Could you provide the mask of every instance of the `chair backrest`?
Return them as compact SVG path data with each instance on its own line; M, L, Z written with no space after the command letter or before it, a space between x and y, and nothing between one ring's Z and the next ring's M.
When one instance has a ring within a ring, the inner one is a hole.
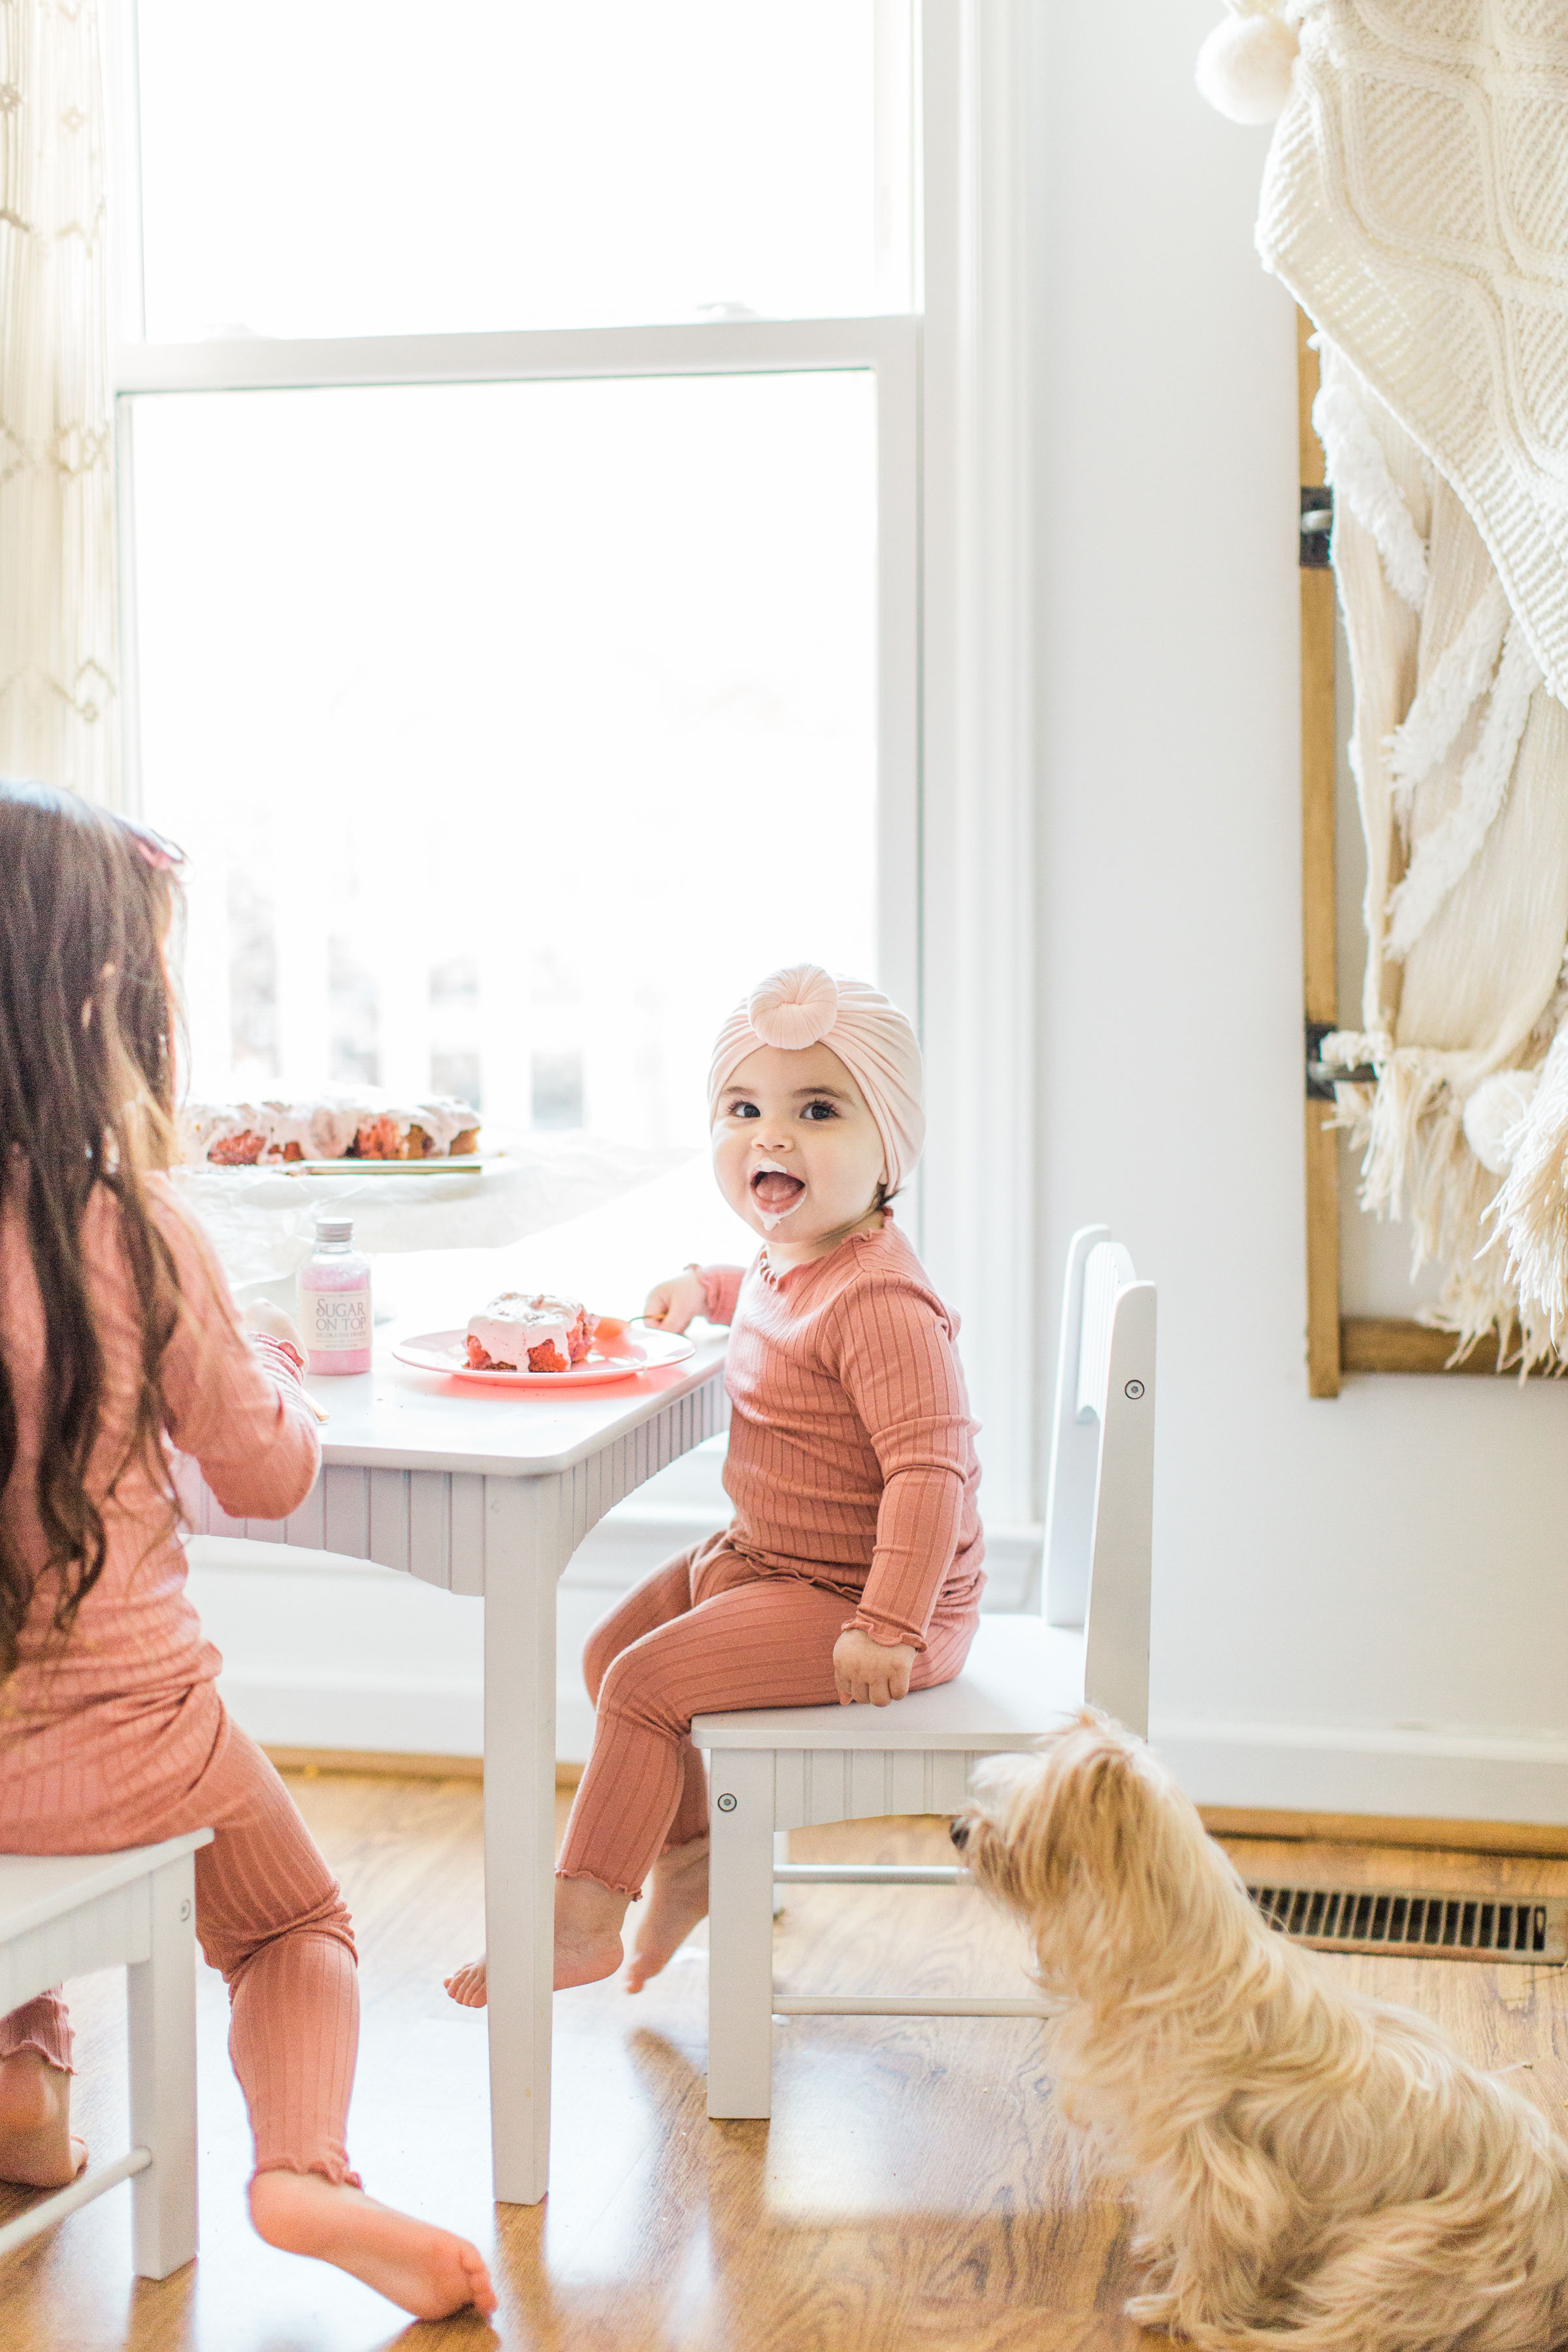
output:
M1155 1287L1137 1280L1130 1253L1102 1225L1076 1232L1069 1244L1060 1332L1043 1563L1044 1612L1050 1624L1085 1628L1085 1697L1142 1735L1147 1729L1155 1378Z

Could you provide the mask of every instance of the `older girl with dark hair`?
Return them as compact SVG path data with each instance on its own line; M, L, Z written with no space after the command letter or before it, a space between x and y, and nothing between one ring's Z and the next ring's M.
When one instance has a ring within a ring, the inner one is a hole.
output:
M496 2301L476 2248L366 2198L349 2166L343 2134L358 2038L356 1962L349 1913L289 1795L258 1748L227 1717L214 1685L221 1663L187 1599L169 1450L192 1455L228 1512L266 1519L288 1515L314 1484L321 1450L295 1349L284 1335L245 1330L211 1252L169 1182L174 1093L174 1003L164 951L179 908L178 854L154 835L62 792L0 782L0 1846L17 1854L107 1852L211 1826L215 1840L195 1856L197 1935L232 1996L231 2051L256 2137L251 2217L269 2243L335 2263L423 2318ZM0 2179L45 2187L69 2181L86 2155L69 2132L70 2031L63 2001L48 1991L0 2021Z

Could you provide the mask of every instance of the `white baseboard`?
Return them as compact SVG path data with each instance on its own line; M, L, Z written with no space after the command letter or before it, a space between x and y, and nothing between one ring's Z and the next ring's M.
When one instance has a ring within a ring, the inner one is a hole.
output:
M272 1675L226 1669L218 1686L230 1713L263 1747L350 1754L471 1757L482 1756L482 1685L478 1682L395 1681L365 1675L353 1679ZM558 1692L556 1752L558 1762L581 1764L586 1760L593 1736L594 1711L581 1689Z
M1568 1738L1559 1734L1505 1736L1466 1731L1192 1721L1155 1717L1151 1726L1152 1742L1194 1802L1214 1807L1552 1825L1568 1824Z
M1345 1730L1332 1727L1268 1727L1154 1722L1153 1744L1188 1793L1202 1805L1268 1811L1339 1813L1402 1818L1568 1825L1568 1740ZM264 1745L331 1750L479 1756L482 1752L482 1686L478 1677L400 1676L365 1670L339 1673L231 1667L219 1685L237 1718ZM584 1762L592 1738L593 1712L574 1670L558 1685L556 1756L563 1762Z
M479 1756L482 1751L482 1601L451 1596L370 1564L276 1547L203 1538L191 1545L193 1598L226 1661L221 1687L238 1721L267 1745L329 1750ZM1496 1735L1440 1727L1411 1730L1197 1719L1173 1713L1154 1718L1153 1742L1197 1802L1247 1809L1568 1825L1568 1736ZM579 1668L589 1627L639 1576L711 1530L723 1507L711 1466L692 1456L689 1480L708 1475L714 1488L622 1505L586 1540L563 1579L559 1598L557 1757L565 1762L586 1759L593 1722ZM1038 1549L1038 1530L989 1530L989 1607L1017 1608Z
M235 1667L226 1664L218 1687L230 1714L263 1746L310 1749L478 1757L482 1753L482 1684L477 1679L398 1677L367 1672L346 1675Z

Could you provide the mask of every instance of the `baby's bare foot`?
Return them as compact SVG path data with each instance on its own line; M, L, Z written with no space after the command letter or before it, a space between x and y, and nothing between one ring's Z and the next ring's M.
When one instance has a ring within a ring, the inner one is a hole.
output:
M620 1930L629 1898L590 1878L558 1877L555 1883L554 1924L554 1988L559 1990L600 1980L615 1974L624 1959Z
M451 1998L462 2005L476 2008L485 2007L487 2000L486 1959L482 1955L477 1961L464 1965L444 1980L445 1987Z
M707 1916L709 1906L709 1838L704 1836L662 1853L655 1865L648 1890L646 1915L640 1925L626 1977L626 1990L633 1993L661 1970L699 1922Z
M619 1929L628 1899L591 1879L558 1878L555 1883L553 1990L562 1990L599 1980L616 1973L624 1957ZM443 1981L450 1996L463 2005L477 2008L488 2004L487 1964L485 1957L463 1966Z
M250 2188L250 2213L259 2235L272 2246L329 2262L351 2273L419 2319L438 2319L473 2305L483 2316L495 2311L497 2298L479 2249L457 2235L387 2208L347 2185L330 2183L318 2175L271 2170L257 2177Z
M69 2134L69 2075L29 2047L0 2061L0 2181L47 2189L68 2185L83 2168L88 2151L84 2141Z

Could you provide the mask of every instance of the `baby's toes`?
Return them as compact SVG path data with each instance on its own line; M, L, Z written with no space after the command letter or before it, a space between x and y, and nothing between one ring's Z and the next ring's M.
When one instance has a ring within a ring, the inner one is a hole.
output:
M487 1979L484 1963L466 1964L445 1980L445 1988L455 2000L462 2005L478 2008L487 2004Z

